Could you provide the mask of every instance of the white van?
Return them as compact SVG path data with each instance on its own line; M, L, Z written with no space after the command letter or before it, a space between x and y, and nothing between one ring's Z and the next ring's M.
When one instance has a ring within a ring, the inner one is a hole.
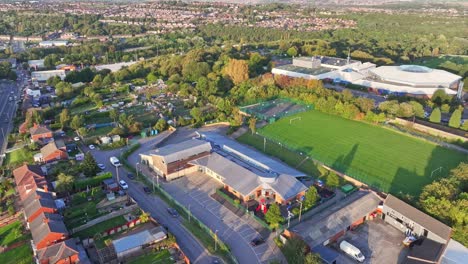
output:
M344 240L340 243L340 249L347 254L356 260L362 263L363 261L364 263L365 258L359 249L353 245L348 242Z
M122 166L121 165L120 161L115 157L110 157L110 162L113 166L118 167Z

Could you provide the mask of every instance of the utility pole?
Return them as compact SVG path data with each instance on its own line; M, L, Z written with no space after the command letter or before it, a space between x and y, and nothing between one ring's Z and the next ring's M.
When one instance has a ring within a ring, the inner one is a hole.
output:
M188 216L189 218L189 222L191 222L191 208L190 210L191 204L189 204L188 207L189 215Z
M301 220L302 210L303 202L302 201L298 201L300 204L300 209L298 221L300 222Z
M218 230L216 230L215 233L214 237L215 243L215 251L217 251L217 236Z
M137 167L141 164L138 162L136 164L136 176L138 180L139 171L139 168Z
M266 139L264 136L264 152L266 152Z

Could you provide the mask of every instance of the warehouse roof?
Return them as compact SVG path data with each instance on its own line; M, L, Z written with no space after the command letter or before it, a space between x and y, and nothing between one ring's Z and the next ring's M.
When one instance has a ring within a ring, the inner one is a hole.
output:
M422 226L426 229L442 238L442 239L449 240L451 233L451 228L439 221L415 208L408 204L389 194L384 202L384 206L388 207L404 215L405 217Z
M370 70L373 74L378 76L383 80L391 82L395 82L400 84L404 84L418 86L424 86L446 88L451 84L461 79L462 77L443 70L433 69L421 66L413 65L403 65L401 66L383 66L375 68Z

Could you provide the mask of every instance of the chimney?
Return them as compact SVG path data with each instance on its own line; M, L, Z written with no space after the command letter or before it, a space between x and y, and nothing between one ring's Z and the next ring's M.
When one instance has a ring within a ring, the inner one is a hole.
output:
M48 192L48 188L47 183L43 188L44 192Z
M37 123L34 123L33 126L35 128L39 127L38 126Z
M46 216L43 220L44 223L48 224L49 222L49 220Z

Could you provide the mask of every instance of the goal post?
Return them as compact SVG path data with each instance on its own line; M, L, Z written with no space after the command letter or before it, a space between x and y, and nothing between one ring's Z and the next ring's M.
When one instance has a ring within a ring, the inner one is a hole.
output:
M299 117L294 117L296 118L292 118L289 120L290 122L291 125L293 121L299 120L299 121L303 118Z

